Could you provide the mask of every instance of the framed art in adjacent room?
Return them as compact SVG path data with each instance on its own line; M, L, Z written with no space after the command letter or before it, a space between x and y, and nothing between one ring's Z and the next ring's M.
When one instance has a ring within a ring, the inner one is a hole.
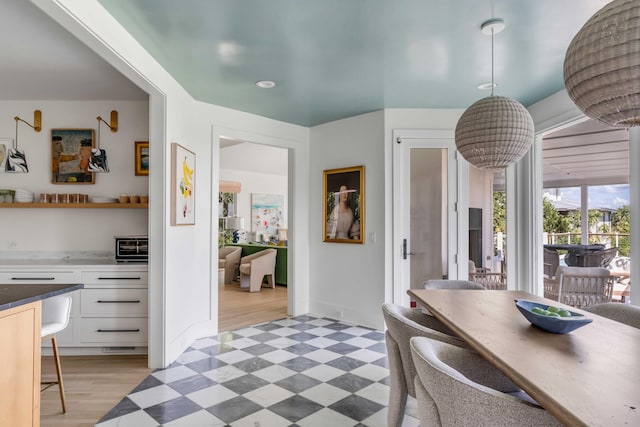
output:
M195 153L176 143L171 143L171 225L175 226L184 225L195 225L195 194L196 162Z
M363 243L364 229L364 165L337 169L325 170L323 180L323 241L328 242L353 243Z
M51 129L51 182L54 184L95 184L95 174L88 170L91 155L95 142L94 129Z
M149 141L135 141L135 175L138 176L145 175L149 175Z

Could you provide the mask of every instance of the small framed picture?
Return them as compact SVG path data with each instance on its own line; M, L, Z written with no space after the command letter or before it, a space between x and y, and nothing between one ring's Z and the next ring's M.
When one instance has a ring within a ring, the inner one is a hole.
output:
M135 141L135 175L138 176L145 175L149 175L149 141Z
M352 243L363 244L364 228L364 166L324 170L323 189L323 242Z
M95 142L94 129L51 129L51 182L54 184L95 184L95 174L89 171L89 166L92 152Z
M171 163L172 167L171 172L171 226L190 225L195 225L195 197L196 161L195 153L176 143L171 143Z

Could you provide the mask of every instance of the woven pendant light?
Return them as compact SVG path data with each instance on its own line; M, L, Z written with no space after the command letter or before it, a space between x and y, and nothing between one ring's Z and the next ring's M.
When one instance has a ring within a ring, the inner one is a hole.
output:
M518 161L529 149L533 143L534 133L533 121L528 111L518 102L511 98L493 95L493 89L495 85L493 78L493 34L504 29L504 22L500 20L491 20L482 24L482 32L492 36L492 69L491 96L483 98L470 106L463 114L456 125L455 134L455 142L458 150L466 160L477 168L486 169L502 169Z
M564 63L564 79L567 92L578 108L588 116L610 126L625 127L640 125L640 0L614 0L593 15L578 32L568 47Z

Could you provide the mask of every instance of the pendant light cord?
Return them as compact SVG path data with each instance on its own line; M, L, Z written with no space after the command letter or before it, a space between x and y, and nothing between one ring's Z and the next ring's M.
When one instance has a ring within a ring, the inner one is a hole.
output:
M17 151L18 147L18 121L16 117L16 128L15 133L16 135L14 147Z
M494 79L494 30L492 27L491 32L491 96L494 96L494 90L495 86Z

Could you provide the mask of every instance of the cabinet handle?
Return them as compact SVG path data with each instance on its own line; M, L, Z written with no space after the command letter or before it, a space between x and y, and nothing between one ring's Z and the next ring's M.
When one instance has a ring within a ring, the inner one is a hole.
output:
M138 300L97 300L97 303L139 303L142 301Z
M40 280L55 280L55 277L31 277L33 278L27 277L11 277L11 280L27 280L31 281Z
M136 329L98 329L97 332L107 333L114 332L140 332L140 329L138 328Z
M101 280L141 280L141 277L99 277L96 279Z

